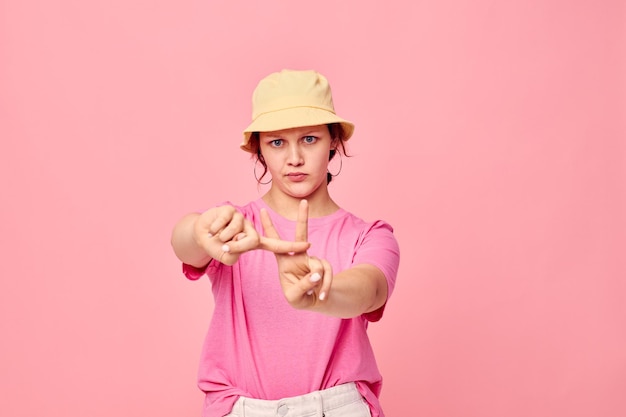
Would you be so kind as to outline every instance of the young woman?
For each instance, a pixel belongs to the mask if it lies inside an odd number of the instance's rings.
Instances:
[[[275,416],[299,417],[312,416],[384,416],[378,400],[382,381],[366,331],[368,322],[379,320],[394,286],[399,262],[399,249],[391,227],[383,221],[366,222],[339,207],[329,195],[328,184],[332,177],[328,171],[329,161],[344,151],[344,144],[352,135],[355,126],[335,114],[330,87],[325,77],[314,71],[296,71],[284,70],[262,79],[253,94],[253,121],[245,131],[242,149],[253,154],[264,170],[259,181],[269,174],[272,182],[269,191],[259,199],[242,206],[224,203],[206,211],[185,216],[174,226],[171,243],[188,279],[197,279],[206,273],[211,280],[215,303],[214,313],[202,352],[199,374],[199,387],[206,393],[203,416],[207,417],[238,416],[256,417]]]

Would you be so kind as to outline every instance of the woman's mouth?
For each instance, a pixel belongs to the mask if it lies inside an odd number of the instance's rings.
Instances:
[[[286,174],[287,179],[293,182],[300,182],[305,180],[307,176],[307,174],[299,172],[294,172]]]

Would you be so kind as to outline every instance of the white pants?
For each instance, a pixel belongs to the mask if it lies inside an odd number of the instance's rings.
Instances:
[[[354,383],[347,383],[324,390],[314,392],[300,396],[286,398],[278,400],[263,400],[241,397],[236,401],[230,414],[224,417],[371,417],[369,406],[358,391]]]

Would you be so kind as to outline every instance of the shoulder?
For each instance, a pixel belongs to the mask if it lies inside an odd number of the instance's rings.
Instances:
[[[386,263],[388,267],[380,268],[393,275],[395,275],[400,254],[400,250],[398,242],[394,234],[394,229],[387,221],[383,220],[366,221],[348,212],[349,223],[350,221],[358,233],[355,246],[355,258],[358,258],[361,262],[377,264],[376,260]]]
[[[345,211],[344,221],[350,226],[355,229],[358,230],[361,238],[371,235],[377,235],[390,237],[394,240],[396,239],[393,235],[394,229],[387,221],[380,219],[372,221],[367,221],[347,211]]]
[[[343,215],[339,217],[333,226],[343,238],[352,241],[355,253],[369,254],[378,252],[383,253],[385,252],[394,254],[395,257],[399,256],[399,246],[392,227],[387,221],[380,219],[372,221],[367,221],[349,212],[345,211]]]

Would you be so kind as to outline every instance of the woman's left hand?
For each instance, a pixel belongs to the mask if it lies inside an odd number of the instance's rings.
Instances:
[[[328,296],[330,289],[333,275],[330,263],[323,259],[309,256],[307,251],[293,253],[280,253],[274,252],[277,261],[280,281],[284,294],[289,304],[298,309],[309,309],[323,302]],[[295,242],[307,242],[308,236],[308,204],[306,200],[302,200],[299,207],[296,223]],[[261,209],[261,220],[265,236],[274,239],[281,239],[272,222],[266,210]]]

